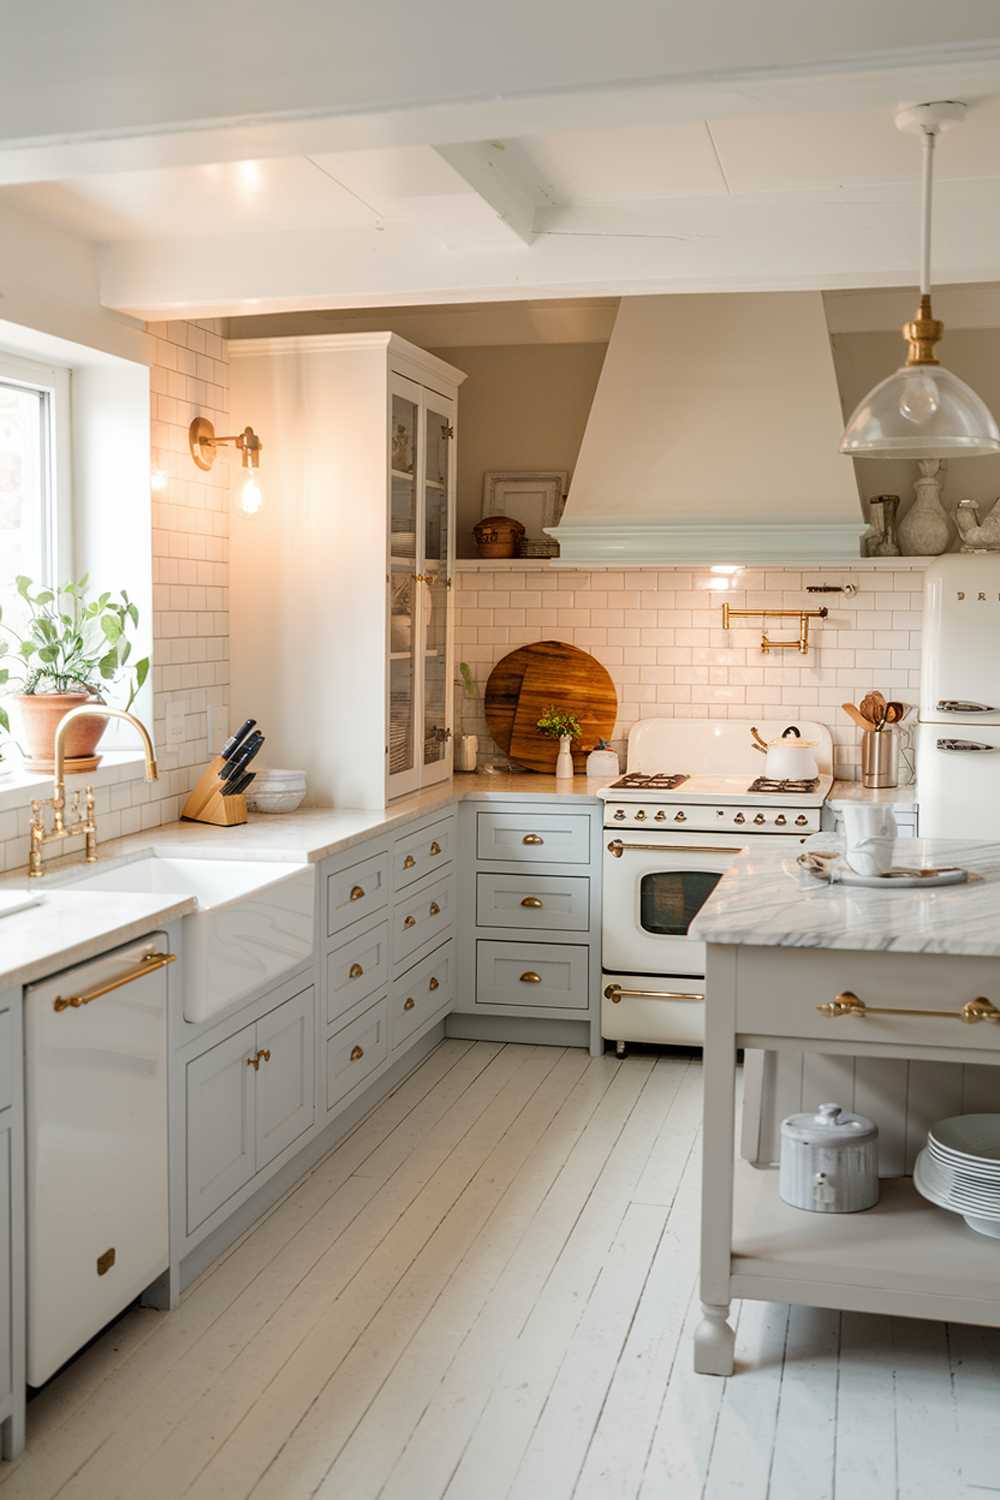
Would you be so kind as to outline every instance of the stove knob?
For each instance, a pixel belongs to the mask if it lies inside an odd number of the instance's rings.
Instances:
[[[746,821],[744,814],[740,812],[736,814],[734,819],[734,823],[738,825],[743,825]]]
[[[674,821],[678,823],[683,823],[687,821],[686,814],[682,811],[678,811],[675,815]]]
[[[636,821],[644,821],[647,815],[645,809],[639,808],[634,815]]]
[[[775,820],[776,826],[782,827],[786,826],[787,820],[784,814],[778,814]]]
[[[795,826],[801,827],[806,825],[808,821],[807,817],[801,813],[795,820]]]
[[[623,821],[626,815],[624,809],[618,808],[614,814],[614,819],[618,821]]]
[[[758,813],[754,818],[753,821],[755,825],[763,825],[765,822],[765,818],[762,813]]]
[[[665,821],[667,816],[664,810],[660,809],[655,815],[655,821]]]

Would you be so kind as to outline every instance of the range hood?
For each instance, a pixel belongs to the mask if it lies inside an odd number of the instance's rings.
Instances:
[[[559,565],[792,562],[856,560],[865,528],[853,463],[838,453],[843,417],[821,293],[679,295],[624,298],[620,304],[561,522],[549,532],[560,541]]]

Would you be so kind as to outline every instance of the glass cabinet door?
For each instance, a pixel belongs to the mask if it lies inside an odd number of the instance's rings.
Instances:
[[[451,721],[452,678],[450,611],[450,594],[454,549],[454,404],[427,392],[423,416],[424,496],[421,543],[423,558],[422,636],[423,640],[422,747],[423,784],[447,777],[452,764]]]
[[[420,387],[397,377],[392,384],[389,454],[390,478],[388,583],[389,593],[388,623],[389,651],[387,735],[390,795],[398,795],[419,786],[418,719],[420,604],[417,570],[420,509]]]

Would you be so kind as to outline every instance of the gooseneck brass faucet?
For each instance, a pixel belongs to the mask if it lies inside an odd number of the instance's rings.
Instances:
[[[84,717],[118,718],[132,724],[139,733],[145,756],[145,774],[147,782],[159,780],[154,747],[148,729],[137,717],[127,711],[100,704],[84,704],[70,710],[59,720],[54,737],[54,774],[53,797],[44,802],[33,800],[30,829],[29,878],[42,875],[42,851],[46,844],[81,835],[85,836],[85,862],[95,862],[97,857],[97,835],[93,787],[89,785],[84,789],[84,809],[81,816],[79,791],[73,794],[73,823],[66,824],[65,769],[65,739],[68,728],[74,720]],[[52,828],[46,830],[43,806],[52,807]]]

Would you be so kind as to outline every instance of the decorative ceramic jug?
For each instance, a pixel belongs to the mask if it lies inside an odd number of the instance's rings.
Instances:
[[[914,502],[899,524],[898,533],[902,554],[912,556],[936,556],[948,550],[952,532],[951,524],[941,502],[941,491],[944,463],[937,459],[918,460],[918,466],[921,477],[916,480]]]

